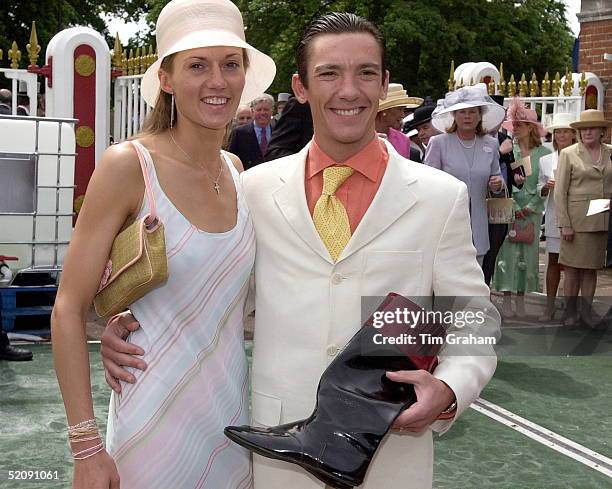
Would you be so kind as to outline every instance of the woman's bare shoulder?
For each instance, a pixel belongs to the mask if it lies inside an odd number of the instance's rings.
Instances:
[[[238,156],[232,153],[225,151],[227,152],[225,152],[232,162],[236,168],[239,173],[243,172],[244,170],[243,164]]]

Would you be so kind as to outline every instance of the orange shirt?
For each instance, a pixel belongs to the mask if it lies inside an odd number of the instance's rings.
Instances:
[[[356,229],[371,203],[381,183],[387,164],[389,156],[384,142],[375,136],[371,142],[358,153],[342,163],[337,163],[321,150],[314,139],[309,149],[305,171],[305,187],[306,197],[310,213],[313,215],[315,205],[322,193],[323,185],[323,170],[330,166],[348,166],[356,170],[337,190],[336,195],[346,209],[352,234]]]

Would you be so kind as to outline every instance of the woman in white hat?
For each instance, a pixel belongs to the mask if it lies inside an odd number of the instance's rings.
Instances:
[[[546,199],[545,223],[546,248],[548,255],[548,260],[546,272],[546,287],[547,301],[546,310],[539,320],[545,322],[551,321],[554,317],[556,297],[560,280],[561,267],[558,262],[560,247],[560,232],[557,222],[555,207],[554,192],[559,153],[563,150],[576,142],[576,131],[569,125],[575,121],[575,115],[568,113],[558,113],[554,115],[551,125],[545,129],[553,135],[553,142],[554,152],[540,158],[539,177],[537,188],[540,195]]]
[[[423,163],[449,173],[462,181],[467,185],[470,202],[470,213],[473,241],[476,248],[478,262],[482,267],[484,257],[489,248],[488,219],[486,204],[487,190],[498,192],[502,186],[502,180],[499,163],[499,141],[486,133],[502,124],[506,111],[489,97],[484,84],[474,86],[465,87],[453,92],[449,92],[444,99],[439,100],[437,106],[432,115],[432,122],[436,129],[444,133],[433,137],[429,141]]]
[[[581,317],[590,326],[592,322],[591,307],[597,281],[597,270],[604,267],[609,220],[606,212],[587,216],[590,202],[596,199],[610,199],[612,192],[612,178],[611,147],[603,143],[606,129],[612,125],[612,121],[605,120],[603,112],[591,109],[582,112],[578,121],[572,123],[571,127],[578,130],[578,143],[562,151],[559,158],[558,177],[555,188],[556,211],[558,223],[561,228],[561,241],[559,261],[564,267],[564,290],[566,298],[566,315],[563,322],[568,326],[574,326],[578,323],[577,308],[577,298],[579,291],[583,299]]]
[[[387,96],[384,100],[380,101],[375,123],[377,133],[386,135],[391,144],[399,154],[406,158],[416,161],[420,161],[418,149],[411,147],[411,140],[401,130],[404,113],[405,108],[413,109],[419,106],[423,101],[421,98],[408,96],[402,85],[397,83],[390,83],[388,89]]]
[[[493,280],[495,289],[504,292],[502,314],[506,317],[511,317],[515,314],[512,309],[511,294],[516,293],[516,315],[521,318],[526,315],[524,297],[525,292],[539,291],[539,234],[544,206],[544,201],[537,188],[539,176],[539,163],[541,158],[552,151],[542,146],[542,137],[546,135],[546,130],[539,121],[535,110],[527,109],[517,96],[508,110],[508,118],[501,126],[512,132],[515,141],[513,153],[516,162],[524,162],[526,178],[522,188],[513,188],[512,196],[515,210],[515,221],[512,225],[498,255]]]
[[[240,160],[220,150],[226,130],[240,102],[247,102],[265,91],[274,78],[275,66],[271,59],[245,42],[241,13],[230,0],[173,0],[161,10],[156,29],[159,60],[145,72],[141,89],[146,102],[155,106],[142,132],[131,141],[112,146],[105,153],[90,182],[65,263],[52,323],[55,365],[67,413],[71,448],[75,459],[73,489],[120,488],[139,489],[199,488],[245,488],[251,486],[250,454],[224,437],[224,426],[248,422],[248,369],[243,346],[243,309],[255,253],[255,237],[251,219],[239,186]],[[91,396],[85,319],[100,282],[114,237],[128,224],[150,212],[155,207],[164,227],[169,280],[129,306],[141,326],[129,339],[145,348],[140,359],[124,361],[127,366],[146,363],[146,370],[132,369],[132,379],[113,385],[105,446],[97,429]]]

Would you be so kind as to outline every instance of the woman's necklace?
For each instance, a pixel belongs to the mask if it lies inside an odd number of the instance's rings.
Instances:
[[[457,135],[459,142],[463,148],[467,149],[471,149],[475,146],[476,138],[474,137],[475,138],[471,140],[471,145],[467,145],[463,143],[461,138],[458,136]]]
[[[197,165],[201,167],[205,172],[207,176],[213,183],[213,190],[219,195],[220,190],[219,181],[223,171],[223,163],[224,162],[220,161],[220,166],[219,173],[216,179],[213,180],[207,168],[203,165],[198,165],[193,159],[176,141],[173,135],[173,131],[174,130],[170,129],[170,135],[171,139],[177,148],[186,156],[188,160]]]
[[[594,165],[596,166],[600,166],[602,161],[602,144],[599,144],[599,156],[596,161],[595,159],[594,161]],[[591,158],[593,156],[592,152],[591,154]]]

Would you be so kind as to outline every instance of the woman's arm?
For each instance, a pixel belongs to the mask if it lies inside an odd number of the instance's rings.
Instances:
[[[443,135],[436,135],[430,139],[426,152],[423,158],[423,163],[427,165],[438,169],[442,169],[442,149]]]
[[[546,174],[543,168],[543,161],[545,158],[549,158],[548,154],[547,156],[540,158],[539,172],[537,188],[537,192],[540,196],[544,197],[548,196],[551,187],[547,185],[549,178]]]
[[[85,319],[96,292],[115,237],[129,217],[137,214],[144,191],[144,183],[136,153],[129,142],[108,148],[91,178],[64,263],[61,281],[52,315],[53,354],[56,372],[65,406],[69,426],[88,420],[95,419],[91,395],[90,370],[85,328]],[[114,465],[106,453],[102,452],[97,455],[75,463],[75,488],[91,489],[99,487],[111,487]],[[73,453],[99,444],[101,440],[91,440],[72,444]]]
[[[554,196],[555,200],[555,206],[558,226],[564,228],[571,228],[572,226],[568,209],[568,197],[567,199],[571,178],[571,162],[567,150],[561,150],[559,157],[559,162],[557,172],[557,180],[555,184]]]

